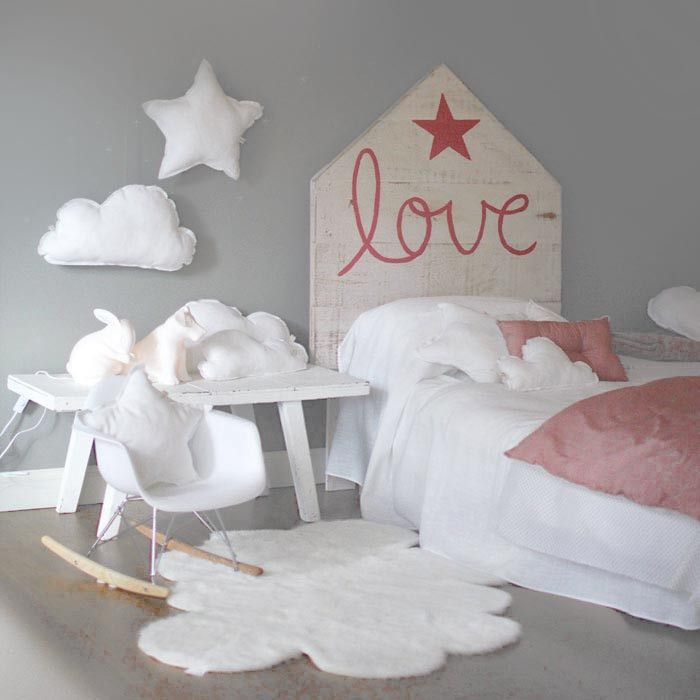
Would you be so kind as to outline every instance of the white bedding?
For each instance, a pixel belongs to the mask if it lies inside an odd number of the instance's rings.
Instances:
[[[512,392],[498,384],[477,384],[461,376],[444,375],[445,370],[416,360],[411,348],[415,340],[434,332],[430,300],[409,300],[387,313],[382,311],[354,326],[341,353],[342,368],[373,383],[371,398],[343,402],[329,461],[328,472],[363,484],[362,505],[364,517],[419,528],[422,547],[486,569],[520,585],[612,606],[641,617],[692,629],[700,627],[700,523],[686,515],[659,508],[650,508],[578,486],[502,455],[549,417],[580,398],[621,386],[610,382],[582,388],[522,393]],[[632,384],[666,376],[700,374],[700,363],[662,363],[624,358]]]

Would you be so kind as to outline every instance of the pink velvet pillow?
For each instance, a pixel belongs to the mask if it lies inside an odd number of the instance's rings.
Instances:
[[[612,350],[612,339],[608,318],[573,322],[535,321],[524,320],[497,321],[505,339],[509,353],[514,356],[522,357],[522,348],[526,341],[535,337],[545,337],[551,340],[564,351],[572,362],[583,361],[589,365],[602,381],[627,381],[628,378],[619,358]]]

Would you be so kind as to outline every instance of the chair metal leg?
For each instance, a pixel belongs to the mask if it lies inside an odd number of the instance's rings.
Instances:
[[[126,496],[112,514],[105,526],[101,529],[97,535],[97,538],[87,552],[85,556],[90,557],[95,548],[101,543],[105,534],[110,528],[116,518],[122,516],[127,502],[129,500]]]
[[[156,574],[156,564],[157,542],[157,509],[153,507],[152,516],[152,531],[150,553],[150,574],[151,582],[155,582]]]
[[[166,529],[162,543],[159,548],[156,560],[156,570],[158,569],[161,557],[167,549],[167,546],[171,536],[171,534],[176,517],[176,513],[173,513]]]
[[[197,519],[201,522],[210,533],[214,534],[215,530],[211,524],[207,520],[203,515],[196,511],[193,511],[193,513]]]
[[[238,561],[227,534],[219,512],[215,510],[214,511],[219,521],[221,529],[217,529],[209,520],[208,518],[199,512],[193,511],[193,513],[207,529],[210,533],[215,534],[220,537],[226,546],[230,553],[234,571],[238,571]]]
[[[235,571],[238,571],[238,561],[236,555],[229,538],[222,518],[218,510],[214,509],[216,510],[213,511],[218,521],[220,529],[219,531],[229,551],[231,559],[233,563],[233,567]]]
[[[173,529],[176,517],[174,512],[171,516],[168,526],[165,531],[164,536],[163,548],[165,549],[169,540],[170,540],[171,533]]]

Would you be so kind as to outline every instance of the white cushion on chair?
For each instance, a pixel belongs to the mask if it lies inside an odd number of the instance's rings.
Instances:
[[[142,366],[138,366],[129,374],[121,391],[114,401],[96,409],[80,411],[80,420],[87,426],[120,442],[129,450],[139,480],[144,489],[155,483],[181,485],[190,483],[198,478],[188,444],[204,415],[204,409],[186,406],[172,401],[156,389],[149,381]]]

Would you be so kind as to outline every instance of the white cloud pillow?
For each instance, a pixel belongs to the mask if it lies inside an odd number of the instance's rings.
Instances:
[[[418,348],[418,356],[425,361],[459,369],[476,382],[485,383],[499,382],[501,378],[497,360],[508,355],[506,344],[496,320],[566,321],[563,317],[537,304],[531,300],[526,303],[519,300],[486,298],[481,305],[482,311],[449,302],[438,304],[443,320],[443,333]],[[479,305],[477,301],[469,306]]]
[[[592,385],[598,383],[598,377],[587,363],[580,361],[572,363],[564,351],[548,338],[536,337],[528,340],[522,348],[523,359],[511,356],[502,358],[498,361],[498,368],[502,375],[504,383],[509,390],[524,391]]]
[[[700,292],[689,286],[682,286],[665,289],[648,302],[648,315],[659,327],[673,331],[693,340],[700,341]]]
[[[164,190],[156,186],[128,185],[114,192],[101,204],[89,199],[81,198],[70,200],[58,210],[56,222],[42,237],[38,245],[38,252],[48,263],[66,265],[119,265],[173,271],[191,263],[195,250],[196,238],[192,231],[180,226],[176,206]]]
[[[188,444],[204,415],[205,409],[191,407],[172,401],[151,385],[142,366],[137,366],[128,376],[124,386],[115,401],[97,409],[81,411],[79,417],[85,425],[107,435],[124,444],[129,451],[140,481],[146,488],[156,483],[183,485],[198,479]]]
[[[196,349],[202,358],[197,367],[202,377],[208,380],[223,380],[303,370],[307,367],[308,356],[305,349],[296,342],[271,339],[264,342],[260,342],[243,331],[235,330],[226,330],[215,334],[198,345]]]
[[[192,372],[198,371],[199,364],[205,361],[204,350],[209,348],[208,352],[215,367],[210,364],[205,371],[220,378],[231,379],[235,376],[223,376],[242,369],[242,363],[253,367],[257,374],[267,374],[279,371],[273,367],[282,366],[292,366],[293,370],[305,368],[308,357],[302,346],[295,343],[287,325],[281,318],[267,312],[253,312],[246,317],[235,307],[229,306],[216,299],[203,299],[189,302],[187,307],[197,323],[205,329],[205,335],[196,343],[187,343],[187,368]],[[223,336],[212,344],[206,342],[213,336],[224,331],[237,331],[247,335],[260,344],[269,344],[267,349],[242,341],[248,349],[248,360],[241,357],[241,346],[236,340],[239,336]],[[257,353],[257,359],[250,364],[250,353]],[[285,350],[287,356],[293,360],[291,364],[284,361]],[[303,365],[297,361],[303,357]]]
[[[445,323],[443,334],[418,348],[418,356],[426,362],[454,367],[462,371],[475,381],[481,383],[498,382],[500,378],[497,364],[498,358],[508,354],[505,341],[495,319],[483,313],[453,304],[446,303],[440,305]]]

